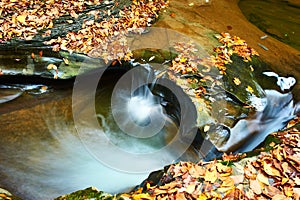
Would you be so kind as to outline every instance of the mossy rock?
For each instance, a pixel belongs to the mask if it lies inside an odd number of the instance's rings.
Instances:
[[[83,200],[81,199],[88,200],[115,200],[124,199],[117,196],[114,196],[110,194],[100,191],[93,187],[88,187],[90,188],[85,188],[87,189],[77,191],[70,194],[64,195],[56,198],[53,200]]]

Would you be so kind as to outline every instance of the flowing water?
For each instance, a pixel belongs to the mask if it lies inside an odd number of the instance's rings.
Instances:
[[[85,130],[84,136],[79,137],[77,128],[74,124],[72,113],[72,102],[71,89],[59,90],[50,89],[40,91],[40,86],[20,85],[10,85],[10,89],[3,85],[1,90],[2,100],[0,111],[3,113],[0,119],[1,128],[0,135],[0,144],[1,148],[0,155],[0,186],[25,199],[51,199],[58,196],[91,186],[95,186],[101,190],[112,193],[127,191],[142,182],[152,170],[158,169],[178,158],[172,151],[165,151],[161,154],[159,159],[149,159],[145,156],[144,160],[128,160],[116,157],[113,152],[108,152],[105,157],[115,159],[121,166],[130,163],[134,165],[139,165],[145,170],[138,173],[129,170],[113,169],[117,167],[108,165],[90,151],[89,146],[96,145],[95,153],[110,150],[100,143],[109,138],[110,146],[114,146],[131,155],[144,155],[158,151],[168,144],[175,136],[178,130],[177,124],[168,116],[160,103],[163,99],[151,93],[149,87],[144,87],[131,94],[132,96],[116,94],[125,103],[125,107],[116,109],[124,113],[122,117],[129,115],[141,127],[147,126],[149,119],[156,121],[164,121],[156,135],[136,137],[142,132],[131,135],[118,128],[113,116],[111,101],[112,90],[116,81],[121,73],[115,72],[104,77],[99,86],[95,98],[96,117],[100,128],[85,126],[88,122],[88,118],[82,118],[79,126]],[[81,110],[83,113],[91,107],[85,103]],[[85,146],[82,141],[85,138],[89,138],[89,143]],[[125,131],[137,130],[129,126]],[[102,139],[99,144],[94,142]]]
[[[211,145],[207,147],[204,142],[201,149],[196,152],[192,145],[182,157],[185,142],[179,143],[165,151],[164,147],[178,138],[178,122],[166,105],[171,103],[162,94],[171,91],[163,90],[152,92],[156,79],[150,78],[153,74],[149,68],[143,67],[143,72],[130,81],[118,79],[124,72],[113,71],[113,74],[105,74],[98,86],[95,97],[95,118],[97,119],[98,127],[89,126],[89,118],[87,110],[91,109],[83,91],[78,101],[74,101],[71,89],[63,90],[56,90],[40,85],[28,85],[2,86],[2,101],[0,110],[2,114],[0,119],[1,129],[0,174],[1,178],[0,186],[7,189],[25,199],[51,199],[60,195],[91,186],[95,186],[101,190],[112,193],[127,191],[142,182],[150,172],[180,159],[194,161],[217,154],[207,155],[208,152],[216,150]],[[295,106],[290,93],[283,94],[274,90],[266,90],[267,103],[264,109],[250,119],[240,120],[231,131],[230,137],[221,135],[222,145],[217,137],[216,147],[223,151],[231,150],[244,151],[252,150],[271,132],[280,129],[295,113],[299,112],[299,105]],[[72,103],[80,106],[80,113],[83,113],[79,124],[74,124],[74,107]],[[242,141],[248,140],[244,146],[237,139],[243,135]],[[77,132],[84,129],[84,134]],[[150,127],[153,121],[156,126]],[[139,86],[141,82],[147,84]],[[44,101],[36,101],[37,98]],[[123,87],[118,86],[116,81]],[[160,127],[157,132],[156,127]]]

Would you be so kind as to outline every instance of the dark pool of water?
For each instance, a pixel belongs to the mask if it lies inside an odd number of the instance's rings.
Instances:
[[[295,48],[296,49],[300,50],[300,1],[278,0],[240,0],[239,6],[246,18],[267,34]]]

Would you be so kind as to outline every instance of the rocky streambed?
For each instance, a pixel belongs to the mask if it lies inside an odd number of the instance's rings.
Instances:
[[[37,194],[42,195],[38,198],[48,198],[96,184],[100,180],[96,175],[102,176],[102,184],[99,189],[115,193],[138,184],[136,179],[143,180],[148,176],[149,171],[141,175],[130,175],[119,172],[113,172],[98,164],[97,155],[89,154],[81,144],[82,139],[75,134],[78,129],[74,123],[74,98],[72,101],[72,89],[76,75],[92,72],[85,80],[92,81],[93,74],[102,73],[96,70],[111,65],[114,70],[101,78],[100,88],[117,81],[120,75],[135,67],[152,67],[155,83],[165,84],[164,80],[172,80],[177,86],[167,86],[173,88],[173,93],[165,88],[150,87],[159,98],[166,113],[176,125],[172,128],[166,128],[166,133],[174,132],[179,127],[180,138],[179,153],[189,143],[190,149],[181,157],[171,157],[179,160],[196,162],[200,159],[210,160],[223,154],[216,150],[243,152],[251,150],[264,140],[268,134],[281,128],[297,113],[299,108],[295,104],[289,91],[294,86],[292,92],[297,95],[299,84],[288,83],[287,89],[282,89],[278,83],[279,77],[287,78],[287,74],[293,74],[297,80],[299,59],[297,51],[271,38],[266,39],[269,51],[257,47],[257,42],[263,33],[244,18],[237,6],[237,2],[216,1],[196,3],[183,1],[171,1],[168,9],[162,13],[154,26],[168,29],[155,28],[147,33],[127,37],[135,62],[122,62],[123,66],[116,60],[107,64],[105,59],[92,58],[85,55],[63,51],[55,53],[46,46],[35,46],[18,43],[2,46],[1,65],[3,76],[0,75],[2,96],[1,118],[3,145],[1,171],[4,187],[27,199],[37,198]],[[187,103],[189,109],[182,112],[178,111],[178,94],[194,103]],[[75,107],[77,112],[88,108],[84,103],[86,93],[82,92],[75,102],[83,107]],[[85,195],[99,196],[103,198],[113,198],[112,196],[90,189]],[[158,184],[163,172],[151,174],[149,180]],[[177,136],[167,135],[161,145],[167,145]],[[100,108],[104,98],[99,98],[100,112],[106,113],[110,105]],[[245,137],[237,141],[234,132],[243,132]],[[97,49],[88,55],[103,54],[103,49]],[[243,147],[239,141],[249,141],[249,137],[253,142]],[[99,117],[97,123],[104,127],[105,118]],[[93,127],[88,127],[83,130],[87,133],[93,133]],[[116,181],[122,189],[114,191],[109,188],[116,187]],[[88,124],[89,115],[85,120],[79,120],[83,125]],[[253,140],[255,134],[260,134],[259,141]],[[94,172],[86,179],[81,179],[89,172]],[[116,140],[116,145],[122,148],[125,146]],[[277,72],[269,76],[262,72]],[[169,160],[160,166],[173,162]],[[150,189],[146,182],[144,188]],[[279,57],[277,49],[281,48]],[[144,199],[150,196],[139,196]],[[224,29],[232,34],[224,33]],[[230,17],[235,20],[227,21]],[[82,91],[87,88],[79,87]],[[105,170],[107,176],[103,178]],[[84,195],[80,192],[75,195]],[[158,145],[153,149],[162,147]],[[284,71],[280,66],[285,66]],[[181,104],[181,109],[186,108]],[[106,182],[110,179],[115,181]]]

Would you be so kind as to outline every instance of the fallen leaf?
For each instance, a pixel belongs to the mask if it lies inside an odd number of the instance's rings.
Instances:
[[[266,163],[267,162],[263,162],[263,169],[268,175],[273,176],[281,176],[281,175],[280,171],[275,168],[271,165]]]
[[[69,65],[69,60],[67,58],[63,58],[64,63],[67,65]]]
[[[204,180],[210,182],[210,183],[214,183],[217,179],[218,178],[218,174],[216,170],[211,170],[213,171],[208,171],[205,173]]]
[[[196,185],[194,184],[190,184],[192,185],[188,185],[186,188],[186,192],[190,194],[191,194],[195,191]]]
[[[275,196],[275,195],[279,195],[283,193],[278,189],[276,187],[270,186],[265,186],[265,187],[263,191],[264,194],[271,198]]]
[[[240,79],[236,77],[233,79],[233,81],[236,85],[240,85],[241,83]]]
[[[171,13],[170,15],[171,17],[175,17],[177,15],[175,13]]]
[[[251,86],[247,86],[246,90],[252,94],[254,93],[254,91],[252,87]]]
[[[48,65],[47,68],[49,70],[56,68],[54,67],[58,68],[53,64],[52,63]]]
[[[282,194],[278,194],[274,196],[273,195],[272,200],[281,200],[290,199],[286,197],[286,196]]]
[[[257,180],[260,181],[260,182],[265,184],[266,185],[270,185],[268,177],[267,177],[261,173],[260,172],[257,176]]]
[[[255,194],[260,195],[262,193],[262,189],[260,184],[259,183],[255,178],[255,180],[251,179],[250,180],[250,187]]]
[[[26,19],[26,15],[21,15],[17,16],[16,20],[17,18],[17,22],[18,21],[23,24],[25,24]]]

